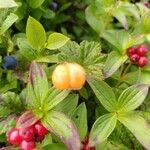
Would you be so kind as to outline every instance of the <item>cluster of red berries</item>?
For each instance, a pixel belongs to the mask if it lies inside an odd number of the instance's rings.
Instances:
[[[141,44],[143,45],[140,45],[136,47],[132,47],[128,48],[127,53],[129,57],[131,62],[139,66],[140,67],[145,67],[143,66],[147,65],[148,61],[147,56],[148,49],[145,45]]]
[[[23,150],[33,150],[36,146],[35,142],[39,142],[43,140],[45,136],[48,132],[48,130],[40,123],[42,122],[38,122],[33,125],[29,127],[25,128],[18,128],[20,129],[15,128],[11,129],[8,133],[7,139],[9,143],[11,143],[13,145],[19,146],[20,144],[20,149]]]
[[[82,142],[83,146],[82,150],[96,150],[96,148],[94,147],[89,147],[89,140],[87,136]]]

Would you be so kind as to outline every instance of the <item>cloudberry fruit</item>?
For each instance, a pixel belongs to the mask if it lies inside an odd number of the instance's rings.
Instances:
[[[71,89],[76,90],[81,89],[85,82],[86,78],[86,76],[85,71],[83,67],[76,63],[64,63],[59,65],[58,65],[53,72],[52,77],[52,81],[55,87],[62,90],[67,89]]]

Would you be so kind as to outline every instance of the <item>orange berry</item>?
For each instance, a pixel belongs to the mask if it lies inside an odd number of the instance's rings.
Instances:
[[[67,89],[71,89],[76,90],[81,89],[85,82],[86,78],[86,76],[85,71],[83,67],[76,63],[64,63],[59,65],[58,65],[53,72],[52,77],[52,81],[55,87],[62,90]]]

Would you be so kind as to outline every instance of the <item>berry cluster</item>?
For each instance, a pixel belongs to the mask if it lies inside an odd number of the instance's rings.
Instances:
[[[33,150],[36,146],[35,142],[39,142],[43,140],[45,136],[48,132],[48,130],[40,123],[42,122],[38,122],[33,125],[29,127],[25,128],[19,128],[21,129],[13,128],[13,129],[9,131],[7,138],[8,142],[12,144],[12,145],[16,145],[16,146],[20,145],[20,149],[23,150]]]
[[[89,147],[88,143],[89,145],[89,140],[87,136],[82,142],[83,145],[83,149],[81,150],[96,150],[95,147]]]
[[[137,46],[139,47],[132,47],[128,48],[127,53],[129,57],[131,62],[134,63],[140,67],[145,67],[143,66],[147,65],[148,62],[147,55],[148,50],[146,46],[142,44],[142,45]]]

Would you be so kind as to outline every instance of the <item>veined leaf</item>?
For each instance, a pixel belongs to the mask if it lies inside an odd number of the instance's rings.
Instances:
[[[88,129],[87,122],[87,111],[85,103],[81,103],[77,108],[74,113],[72,117],[72,118],[78,129],[79,130],[80,138],[81,141],[86,137]]]
[[[4,120],[0,120],[0,135],[5,133],[11,129],[12,129],[12,126],[13,128],[15,124],[15,120],[18,118],[14,115],[11,115],[9,116],[5,119]]]
[[[77,107],[78,103],[79,96],[76,94],[71,94],[69,95],[62,101],[57,105],[55,106],[57,107],[52,108],[55,110],[66,113],[67,115],[71,115],[75,109]]]
[[[34,94],[37,96],[35,96],[37,100],[41,102],[41,105],[45,104],[44,103],[44,101],[48,93],[49,88],[48,87],[48,82],[47,77],[44,71],[44,70],[40,64],[33,62],[32,63],[30,66],[29,75],[28,84],[28,89],[29,88],[28,90],[29,94],[31,90],[31,87],[33,88]],[[29,96],[28,98],[32,101],[32,98],[31,100]],[[30,88],[29,86],[31,86]]]
[[[115,95],[113,91],[109,85],[103,81],[96,79],[90,79],[92,80],[88,80],[88,82],[96,96],[105,108],[106,109],[110,112],[112,112],[116,110],[116,99]]]
[[[19,128],[25,128],[30,126],[36,123],[39,119],[40,118],[38,118],[34,115],[32,111],[27,111],[21,115],[17,121],[16,127]]]
[[[104,67],[104,77],[107,78],[109,77],[118,70],[121,65],[127,60],[127,56],[126,55],[122,55],[115,51],[113,51],[109,54]]]
[[[112,14],[122,25],[125,29],[128,29],[128,24],[127,19],[124,13],[124,12],[119,9],[114,9],[114,12],[113,10]]]
[[[4,21],[1,27],[0,28],[0,35],[4,33],[6,31],[17,21],[18,17],[18,16],[13,13],[10,13],[10,15],[8,15],[6,19]],[[0,6],[1,8],[1,4]]]
[[[57,54],[53,54],[55,55],[51,55],[42,57],[36,59],[36,62],[40,62],[51,63],[58,63],[58,55]]]
[[[85,12],[86,18],[87,21],[90,26],[100,35],[105,29],[106,25],[104,21],[103,22],[101,18],[97,18],[92,11],[91,7],[89,6],[86,10]]]
[[[150,129],[149,122],[135,112],[130,112],[123,115],[120,115],[118,118],[121,123],[130,130],[142,145],[148,150],[150,149]]]
[[[46,110],[50,110],[57,105],[63,100],[67,97],[70,91],[68,90],[59,90],[53,87],[52,87],[49,92],[49,95],[45,101],[45,104]]]
[[[22,56],[29,61],[35,60],[37,58],[37,54],[35,50],[31,48],[31,47],[28,42],[27,39],[23,38],[18,38],[17,40],[17,44],[19,48],[19,51]]]
[[[52,150],[67,150],[64,144],[60,144],[56,143],[58,144],[50,144],[41,148],[44,150],[49,150],[47,149]]]
[[[66,145],[68,149],[73,150],[80,150],[80,140],[79,135],[76,128],[74,124],[67,116],[62,113],[55,111],[50,111],[50,112],[46,114],[44,118],[42,120],[43,125],[51,132],[58,136]]]
[[[121,30],[122,31],[116,30],[110,30],[105,32],[100,36],[116,47],[119,53],[120,52],[122,54],[126,54],[126,49],[130,47],[134,44],[135,41],[133,39],[130,34],[125,31]]]
[[[104,115],[98,118],[94,124],[90,133],[89,138],[89,145],[91,146],[95,146],[95,145],[104,141],[105,141],[108,137],[113,131],[116,125],[117,121],[117,119],[115,115],[113,114],[107,114],[105,115]]]
[[[66,36],[62,34],[58,33],[55,32],[55,33],[50,34],[48,38],[48,42],[47,47],[48,49],[52,50],[60,48],[66,44],[70,39]]]
[[[29,42],[32,47],[33,48],[37,50],[41,50],[41,48],[43,48],[46,41],[46,35],[45,31],[43,27],[38,21],[31,17],[29,17],[27,22],[26,31],[26,35]]]
[[[147,95],[149,87],[147,86],[149,85],[141,85],[137,84],[139,85],[134,85],[130,87],[123,91],[118,100],[118,110],[122,112],[126,112],[131,111],[135,109],[142,104],[142,103]]]
[[[0,9],[3,8],[10,8],[18,6],[17,5],[17,3],[13,0],[1,0],[0,3]]]

